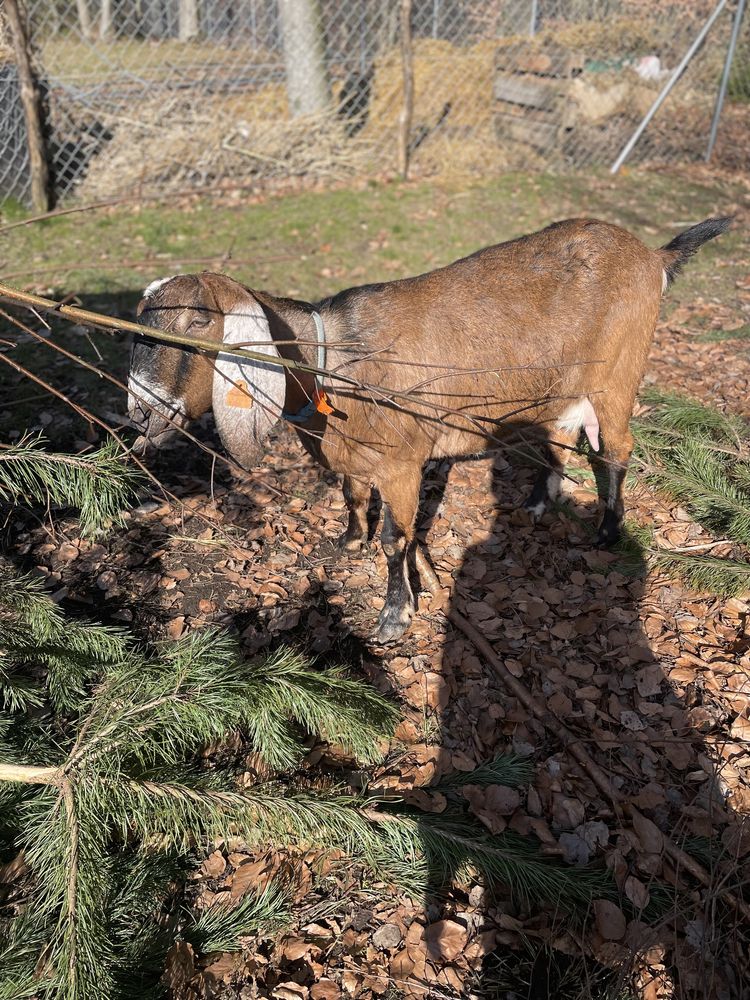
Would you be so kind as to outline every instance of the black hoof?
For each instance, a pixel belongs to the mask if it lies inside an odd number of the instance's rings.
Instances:
[[[547,472],[543,470],[537,477],[535,481],[531,492],[529,496],[523,504],[523,509],[531,515],[532,519],[536,520],[541,517],[547,507],[549,499],[548,490],[548,482],[549,478]]]
[[[597,538],[597,545],[600,547],[611,547],[619,541],[620,537],[620,521],[614,513],[607,511],[600,526]]]
[[[408,630],[414,612],[408,606],[403,608],[393,607],[386,605],[380,615],[377,627],[371,637],[371,641],[380,645],[384,645],[397,640]]]

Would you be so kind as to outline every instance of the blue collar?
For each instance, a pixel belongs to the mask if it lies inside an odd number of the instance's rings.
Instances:
[[[315,324],[317,343],[317,368],[321,370],[325,369],[326,361],[326,341],[323,321],[318,311],[312,311],[311,315]],[[292,424],[302,424],[308,422],[317,411],[315,399],[310,398],[298,413],[292,414],[282,410],[281,417]],[[314,379],[314,395],[321,389],[319,379],[315,374]]]

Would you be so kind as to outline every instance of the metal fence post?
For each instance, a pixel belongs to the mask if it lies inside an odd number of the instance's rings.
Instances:
[[[731,71],[746,4],[746,0],[739,0],[735,16],[719,91],[716,102],[705,159],[707,163],[711,158],[717,137],[718,129]]]
[[[413,56],[411,25],[412,0],[401,0],[400,9],[400,23],[403,87],[403,102],[399,117],[399,170],[404,180],[408,179],[410,152],[410,138],[414,100],[414,79]]]
[[[716,20],[726,6],[727,0],[719,0],[719,2],[665,86],[659,94],[649,110],[611,167],[610,172],[615,175],[632,151],[641,136],[682,74],[695,53],[700,46]]]

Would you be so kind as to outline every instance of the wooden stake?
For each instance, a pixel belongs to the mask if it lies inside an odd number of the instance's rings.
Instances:
[[[411,28],[412,0],[401,0],[400,13],[400,29],[403,79],[403,102],[399,117],[399,171],[404,179],[408,179],[410,148],[410,138],[414,101],[414,81],[412,35]]]
[[[30,44],[25,22],[18,0],[4,0],[11,34],[25,120],[30,161],[32,204],[36,212],[46,212],[50,207],[50,196],[49,173],[42,122],[43,118],[42,104],[39,90],[32,65]]]

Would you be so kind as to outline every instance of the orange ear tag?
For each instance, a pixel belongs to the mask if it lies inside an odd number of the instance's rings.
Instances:
[[[231,407],[240,408],[250,408],[254,405],[254,400],[251,394],[250,394],[244,381],[233,384],[232,388],[227,392],[226,399],[226,404]]]
[[[316,388],[313,393],[313,401],[317,411],[325,415],[330,415],[335,412],[334,408],[329,404],[326,392],[320,388]]]

